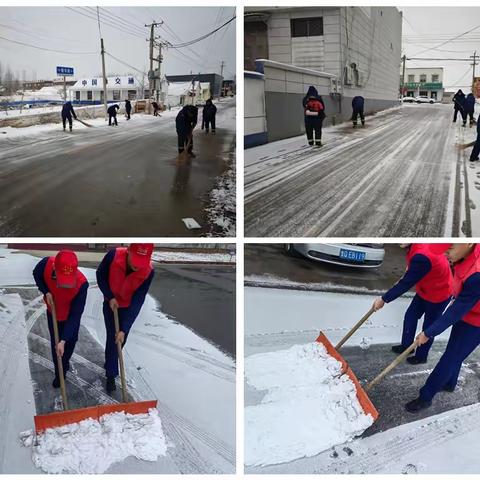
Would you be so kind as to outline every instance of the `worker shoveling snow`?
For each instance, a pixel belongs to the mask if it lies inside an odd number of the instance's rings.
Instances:
[[[21,432],[20,437],[23,445],[32,449],[32,458],[35,465],[46,473],[59,474],[98,474],[106,472],[111,465],[132,456],[141,460],[155,462],[159,456],[166,456],[167,444],[163,431],[160,418],[156,409],[150,409],[148,414],[131,415],[121,412],[109,414],[102,416],[99,421],[90,419],[61,427],[48,429],[35,437],[34,431]]]
[[[245,407],[245,428],[246,442],[245,461],[246,465],[268,465],[281,463],[304,457],[311,457],[331,447],[345,442],[360,434],[374,422],[372,416],[365,414],[357,398],[355,386],[348,376],[342,374],[341,364],[327,353],[325,347],[317,342],[301,345],[297,345],[285,350],[251,355],[245,359],[245,373],[248,384],[260,391],[268,391],[259,405]]]

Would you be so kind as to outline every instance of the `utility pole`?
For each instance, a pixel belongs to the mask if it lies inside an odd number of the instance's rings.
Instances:
[[[222,60],[221,63],[221,74],[220,74],[223,79],[223,71],[226,64],[225,61]]]
[[[401,89],[401,93],[403,99],[404,93],[405,78],[406,60],[406,55],[404,54],[402,58],[403,65],[402,68],[402,76]]]
[[[157,103],[159,103],[161,92],[162,87],[161,78],[161,65],[163,61],[162,50],[162,46],[165,46],[164,45],[161,41],[158,45],[159,49],[158,60],[158,87],[156,90],[156,99]]]
[[[107,117],[107,108],[108,110],[107,103],[107,80],[105,66],[105,54],[103,38],[101,38],[101,47],[102,65],[103,87],[103,98],[104,110],[105,120]]]
[[[149,114],[150,112],[150,102],[152,98],[155,87],[155,82],[153,66],[153,62],[158,60],[154,58],[155,27],[162,25],[163,21],[161,22],[153,22],[150,24],[144,26],[146,27],[150,27],[150,38],[146,41],[149,41],[149,58],[150,62],[149,75],[148,74],[149,80]],[[157,95],[157,102],[158,100],[158,93]]]
[[[474,55],[469,57],[473,59],[473,63],[471,65],[473,66],[472,79],[472,91],[473,93],[475,82],[475,68],[477,63],[475,59],[480,58],[480,55],[477,55],[475,50]]]

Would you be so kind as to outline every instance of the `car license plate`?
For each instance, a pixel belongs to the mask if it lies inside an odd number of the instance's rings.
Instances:
[[[340,251],[340,258],[342,259],[360,263],[365,261],[365,252],[354,251],[350,250],[342,249]]]

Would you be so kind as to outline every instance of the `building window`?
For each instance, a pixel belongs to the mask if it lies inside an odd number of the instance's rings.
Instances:
[[[426,74],[420,74],[420,83],[426,83]]]
[[[408,75],[408,83],[414,83],[415,81],[415,75]]]
[[[92,100],[93,96],[92,94],[94,93],[91,91],[87,91],[87,100]]]
[[[136,90],[128,90],[128,99],[131,100],[135,100],[136,98],[136,94],[137,94]]]
[[[80,101],[80,91],[75,91],[75,99],[76,101]]]
[[[432,74],[432,83],[438,83],[439,81],[439,75],[437,74]]]
[[[311,18],[303,18],[291,19],[291,38],[300,37],[304,37],[323,36],[323,17],[313,17]]]
[[[113,90],[113,101],[119,101],[120,99],[120,90]]]

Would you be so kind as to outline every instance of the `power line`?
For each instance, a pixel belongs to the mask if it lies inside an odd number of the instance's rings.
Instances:
[[[142,71],[131,65],[123,61],[109,53],[110,52],[105,51],[106,55],[107,55],[118,62],[136,71],[141,74],[145,77],[146,73],[145,71]]]
[[[67,51],[52,49],[45,48],[14,40],[6,38],[7,37],[0,36],[0,39],[13,43],[28,47],[33,48],[40,50],[52,52],[56,53],[60,53],[74,55],[93,55],[93,54],[97,55],[99,53],[97,52],[75,52]]]

